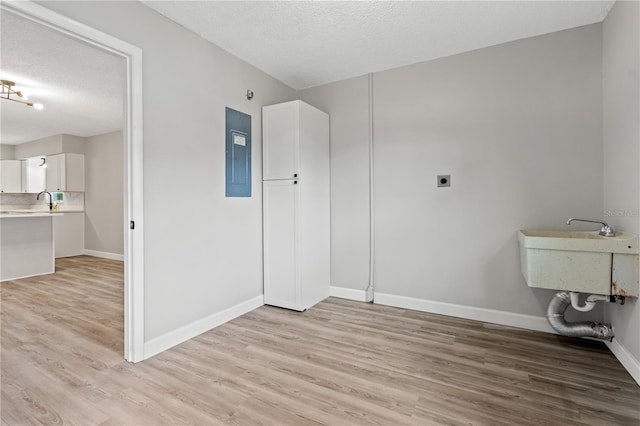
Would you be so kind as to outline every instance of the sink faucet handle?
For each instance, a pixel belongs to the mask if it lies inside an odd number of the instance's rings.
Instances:
[[[612,227],[609,226],[606,222],[597,220],[581,218],[571,218],[567,220],[566,225],[570,225],[572,221],[579,221],[592,223],[601,224],[602,226],[599,232],[599,235],[609,237],[615,237],[615,232]]]
[[[616,234],[615,233],[614,229],[608,225],[604,225],[600,230],[599,234],[606,237],[615,237]]]

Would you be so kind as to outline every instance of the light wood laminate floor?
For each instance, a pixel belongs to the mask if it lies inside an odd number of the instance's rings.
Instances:
[[[123,302],[122,263],[84,256],[57,260],[57,274],[2,283],[1,416],[3,426],[76,424],[81,425],[161,425],[166,424],[229,425],[348,425],[352,424],[413,425],[640,425],[640,389],[603,344],[388,307],[330,298],[302,314],[265,306],[139,364],[130,364],[123,360]]]

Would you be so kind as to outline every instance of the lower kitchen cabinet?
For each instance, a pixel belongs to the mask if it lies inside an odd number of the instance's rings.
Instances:
[[[62,212],[63,216],[56,216],[53,218],[54,226],[54,236],[55,258],[66,257],[80,255],[84,254],[84,212]]]

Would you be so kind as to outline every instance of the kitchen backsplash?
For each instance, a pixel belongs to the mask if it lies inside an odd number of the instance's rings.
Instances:
[[[36,209],[40,207],[45,208],[48,201],[48,196],[43,197],[39,200],[37,200],[37,194],[9,193],[0,193],[0,205],[4,209],[26,209],[31,208]],[[64,192],[64,201],[59,204],[59,210],[84,210],[84,192]]]

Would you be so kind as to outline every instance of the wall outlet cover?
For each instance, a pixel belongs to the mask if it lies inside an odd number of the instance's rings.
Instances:
[[[437,178],[437,187],[450,187],[451,185],[451,175],[438,175]]]

